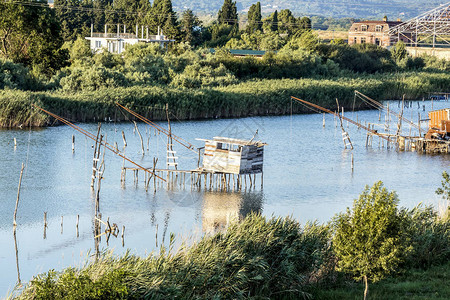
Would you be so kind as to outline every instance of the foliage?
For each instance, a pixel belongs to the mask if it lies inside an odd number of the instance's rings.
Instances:
[[[36,74],[41,73],[49,77],[64,65],[67,58],[67,51],[60,49],[63,43],[60,33],[60,27],[53,10],[48,7],[42,6],[46,1],[34,1],[37,6],[27,5],[22,5],[13,1],[3,2],[0,3],[0,57],[11,60],[17,63],[21,63],[32,68]]]
[[[309,30],[298,30],[294,35],[291,40],[287,43],[286,47],[289,49],[293,50],[302,49],[310,52],[314,52],[317,48],[319,44],[318,37],[313,31]]]
[[[150,24],[153,31],[155,31],[158,26],[162,28],[164,35],[170,38],[176,39],[180,39],[180,32],[179,25],[176,13],[173,9],[171,0],[155,0],[152,7],[151,12],[146,18],[150,18]]]
[[[89,46],[89,42],[80,36],[79,35],[75,41],[73,41],[65,42],[63,48],[68,49],[69,53],[70,61],[72,65],[76,63],[77,60],[80,61],[86,58],[92,57],[93,55],[91,50]]]
[[[406,59],[407,59],[408,55],[405,44],[402,41],[398,41],[395,46],[392,50],[392,55],[393,59],[397,62],[400,62]]]
[[[401,261],[407,247],[403,244],[405,236],[401,227],[401,219],[397,210],[398,198],[395,192],[389,192],[383,186],[382,182],[376,182],[370,190],[368,186],[354,203],[352,211],[348,208],[346,212],[337,215],[334,221],[335,227],[335,233],[333,237],[333,248],[338,259],[338,269],[353,274],[356,279],[364,278],[366,286],[365,299],[367,294],[367,281],[369,280],[374,282],[378,281],[396,270]]]
[[[202,38],[201,21],[199,21],[198,17],[194,15],[193,11],[188,9],[183,12],[181,20],[181,27],[182,41],[191,44],[189,45],[197,46],[201,44]]]
[[[218,22],[219,24],[230,25],[237,25],[238,23],[238,17],[236,5],[236,2],[232,2],[231,0],[224,0],[223,7],[219,10],[218,15]]]
[[[205,237],[199,242],[188,248],[183,248],[176,253],[171,253],[171,245],[168,252],[163,248],[158,256],[151,255],[143,259],[126,253],[123,257],[117,258],[107,255],[79,270],[70,268],[58,273],[52,271],[34,278],[18,298],[22,299],[77,299],[81,298],[98,299],[131,299],[146,298],[157,299],[170,298],[199,299],[238,298],[242,299],[258,297],[288,297],[295,298],[308,296],[304,291],[310,274],[318,269],[329,254],[327,243],[328,239],[328,227],[311,223],[301,228],[299,223],[289,218],[265,218],[254,214],[246,217],[242,222],[230,225],[225,232]]]
[[[249,9],[248,12],[248,23],[246,28],[246,32],[250,34],[255,32],[256,31],[261,31],[262,29],[261,16],[262,18],[261,11],[261,6],[260,2],[255,3],[257,4],[252,4]]]
[[[442,195],[442,198],[447,201],[450,201],[450,176],[445,170],[442,175],[443,179],[441,183],[441,187],[436,190],[436,194],[438,195]]]
[[[178,74],[174,77],[172,81],[172,85],[175,86],[189,88],[209,87],[216,86],[226,86],[237,82],[236,78],[221,64],[216,68],[207,65],[203,66],[199,64],[192,64],[194,65],[189,65],[184,69],[183,73]]]
[[[444,216],[438,216],[437,212],[431,207],[421,207],[420,205],[410,210],[406,209],[401,209],[401,214],[403,231],[407,234],[413,249],[409,254],[404,263],[404,268],[428,268],[433,265],[439,265],[450,261],[450,219],[448,213],[448,206],[445,207],[446,211]]]
[[[32,89],[34,81],[32,77],[29,72],[28,68],[25,67],[21,64],[16,64],[8,60],[0,59],[0,90],[7,89],[21,89],[23,90]]]
[[[425,55],[421,57],[423,60],[425,65],[423,69],[427,69],[444,71],[450,72],[450,61],[444,59],[440,59],[434,56]]]

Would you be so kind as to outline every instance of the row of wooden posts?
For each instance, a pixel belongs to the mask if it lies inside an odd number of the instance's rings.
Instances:
[[[193,170],[157,169],[155,168],[157,160],[155,158],[153,168],[149,168],[153,174],[149,174],[141,168],[122,167],[121,177],[121,181],[124,186],[125,183],[127,171],[133,171],[133,183],[137,185],[139,181],[139,171],[144,171],[144,183],[146,191],[148,191],[151,179],[153,178],[153,183],[154,193],[158,189],[156,188],[165,186],[169,189],[174,189],[175,187],[184,188],[188,185],[190,186],[191,190],[204,188],[206,190],[229,191],[231,190],[236,191],[250,189],[255,189],[257,185],[256,180],[258,174],[236,174],[212,172],[197,170]],[[261,188],[263,188],[263,173],[260,173],[260,180]],[[155,175],[157,175],[165,180],[165,182],[157,181]]]

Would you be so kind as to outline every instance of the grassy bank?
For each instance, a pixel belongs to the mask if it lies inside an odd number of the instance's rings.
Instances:
[[[433,266],[426,270],[422,269],[411,269],[396,277],[386,279],[371,285],[370,290],[370,299],[399,300],[426,300],[430,299],[439,300],[446,300],[450,294],[450,287],[447,282],[450,282],[450,263],[448,263],[438,266]],[[341,300],[360,300],[363,287],[363,282],[348,282],[345,284],[334,288],[328,287],[315,289],[312,293],[314,299]]]
[[[0,90],[0,127],[15,127],[21,125],[43,126],[51,124],[52,120],[42,113],[32,110],[30,104],[34,103],[52,112],[76,122],[90,122],[107,119],[114,120],[124,120],[125,116],[113,104],[118,102],[153,120],[165,119],[163,108],[167,102],[171,111],[178,119],[193,119],[252,116],[257,115],[280,115],[290,113],[291,105],[290,96],[296,96],[334,110],[336,97],[348,109],[353,107],[355,89],[378,100],[387,99],[399,99],[404,93],[407,99],[420,99],[427,96],[429,92],[446,91],[450,85],[450,76],[445,73],[423,73],[409,73],[373,75],[365,75],[354,78],[314,79],[296,79],[252,80],[230,86],[193,89],[164,86],[141,86],[110,88],[76,93],[63,92],[59,90],[51,92],[36,92],[13,90]],[[294,113],[312,112],[301,105],[296,104],[292,106]],[[356,101],[356,109],[364,108],[364,104]]]

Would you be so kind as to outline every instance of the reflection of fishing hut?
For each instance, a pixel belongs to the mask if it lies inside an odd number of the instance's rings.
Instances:
[[[226,193],[206,192],[203,197],[202,218],[202,228],[204,233],[215,233],[224,229],[233,221],[241,220],[247,216],[251,212],[259,213],[262,209],[263,196],[261,192],[241,193]]]
[[[237,181],[236,183],[240,189],[242,184],[247,185],[247,175],[250,187],[255,186],[256,174],[261,174],[261,187],[263,180],[263,163],[264,147],[266,144],[259,141],[237,139],[222,137],[215,137],[212,139],[197,139],[205,142],[202,165],[198,170],[202,172],[213,174],[222,174],[222,180],[228,183],[233,176],[233,186],[235,177]]]

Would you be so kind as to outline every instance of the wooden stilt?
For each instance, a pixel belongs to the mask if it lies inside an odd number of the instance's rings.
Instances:
[[[20,194],[21,184],[23,173],[24,167],[24,163],[22,163],[19,180],[18,189],[17,195],[15,208],[14,212],[13,223],[14,229],[17,225],[16,220],[18,208]]]

